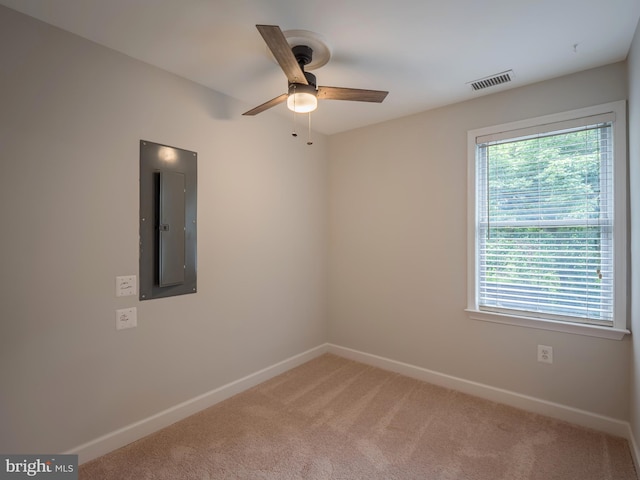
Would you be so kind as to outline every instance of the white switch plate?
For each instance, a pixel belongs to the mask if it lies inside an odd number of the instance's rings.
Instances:
[[[133,308],[121,309],[116,310],[116,329],[119,330],[137,327],[137,311],[136,307],[131,307]]]
[[[553,362],[553,347],[549,346],[542,345],[538,345],[538,361],[540,362],[552,364]]]
[[[136,295],[137,291],[137,280],[135,275],[128,276],[116,276],[116,296],[118,297]]]

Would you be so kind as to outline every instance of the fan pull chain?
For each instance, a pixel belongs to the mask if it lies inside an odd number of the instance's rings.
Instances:
[[[308,115],[308,138],[307,145],[312,145],[313,143],[311,139],[311,112],[309,112]]]
[[[296,132],[296,112],[293,112],[293,126],[292,135],[293,137],[297,137],[298,135]]]
[[[295,90],[296,88],[294,84],[293,88],[294,92],[293,100],[294,104],[293,115],[293,128],[292,135],[293,137],[297,137],[296,128],[296,107],[295,103],[296,101]]]

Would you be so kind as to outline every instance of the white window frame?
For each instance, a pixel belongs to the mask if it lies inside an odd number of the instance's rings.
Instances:
[[[620,340],[630,332],[627,328],[627,211],[627,188],[626,101],[622,100],[605,104],[519,121],[476,129],[468,131],[468,218],[467,241],[468,252],[467,277],[467,311],[470,319],[525,327]],[[478,286],[478,224],[476,202],[477,189],[476,168],[477,138],[492,135],[501,135],[513,131],[525,129],[534,129],[549,124],[609,113],[614,113],[613,131],[614,219],[614,293],[613,326],[603,326],[574,322],[566,322],[533,316],[520,316],[504,313],[481,311],[478,306],[477,290]]]

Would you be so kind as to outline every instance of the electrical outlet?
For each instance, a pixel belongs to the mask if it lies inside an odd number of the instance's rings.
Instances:
[[[116,310],[116,329],[118,330],[137,327],[137,311],[136,307],[131,307],[133,308],[121,309]]]
[[[538,345],[538,361],[540,362],[552,364],[553,362],[553,347],[549,346],[542,345]]]

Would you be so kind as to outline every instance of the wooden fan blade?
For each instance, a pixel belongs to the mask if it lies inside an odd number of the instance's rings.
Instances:
[[[262,112],[283,102],[287,100],[289,94],[285,93],[268,101],[242,114],[245,115],[252,116]]]
[[[320,99],[347,100],[380,103],[384,100],[388,93],[387,91],[335,87],[330,87],[322,86],[318,88],[317,98]]]
[[[278,26],[264,25],[256,25],[257,28],[276,60],[287,77],[289,83],[296,83],[308,85],[308,82],[304,75],[304,73],[292,52],[292,50],[283,33]]]

